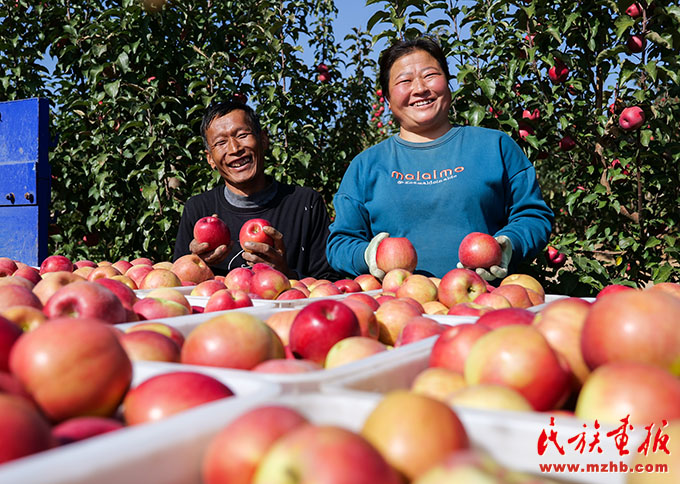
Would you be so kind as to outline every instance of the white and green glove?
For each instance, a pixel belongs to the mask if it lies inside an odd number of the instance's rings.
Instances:
[[[500,235],[494,238],[500,245],[502,252],[501,261],[500,265],[493,265],[488,270],[483,268],[476,268],[475,272],[486,281],[492,281],[496,279],[502,279],[506,277],[508,273],[508,266],[512,256],[512,244],[510,240],[507,236]],[[459,262],[456,268],[464,268],[464,266]]]
[[[373,237],[364,253],[364,258],[367,265],[368,265],[370,274],[382,281],[386,273],[377,267],[376,256],[378,246],[384,239],[389,237],[391,235],[386,232],[382,232]]]

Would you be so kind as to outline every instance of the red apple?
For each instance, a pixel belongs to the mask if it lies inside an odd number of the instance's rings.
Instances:
[[[94,267],[91,271],[87,271],[87,281],[93,281],[102,278],[109,278],[114,276],[121,275],[120,271],[111,265],[108,265],[95,268]]]
[[[23,398],[13,395],[0,393],[0,434],[2,438],[0,442],[0,464],[43,451],[53,447],[55,443],[51,435],[51,428],[48,422],[33,405]]]
[[[518,129],[518,134],[521,139],[526,139],[527,136],[531,136],[535,134],[534,130],[532,126],[525,122],[520,121],[518,124],[519,128]]]
[[[639,2],[635,2],[628,6],[625,12],[631,17],[633,18],[637,18],[641,16],[643,11],[642,7]]]
[[[83,417],[75,417],[64,421],[52,428],[52,436],[59,445],[64,445],[83,440],[99,435],[120,429],[124,427],[123,423],[119,420],[108,417],[99,417],[85,416]]]
[[[382,289],[382,285],[380,281],[371,274],[362,274],[353,278],[361,287],[363,291],[378,290]]]
[[[9,356],[11,348],[23,333],[22,329],[20,327],[4,317],[0,316],[0,372],[5,372],[9,370]]]
[[[536,107],[533,111],[525,110],[523,110],[522,114],[522,118],[531,121],[536,121],[540,119],[540,110]]]
[[[474,271],[467,269],[460,269],[456,268],[449,271],[443,276],[438,289],[438,300],[449,307],[462,302],[472,302],[479,295],[487,291],[485,281]]]
[[[572,137],[567,135],[562,138],[559,143],[560,150],[565,151],[569,151],[576,147],[576,143]]]
[[[117,280],[102,278],[94,282],[105,287],[115,294],[121,302],[124,308],[129,311],[132,311],[134,305],[138,300],[136,293],[127,285]]]
[[[618,284],[610,284],[603,287],[596,295],[596,299],[600,299],[605,296],[609,294],[618,293],[616,292],[635,290],[635,288],[626,285]]]
[[[623,129],[627,131],[635,130],[642,126],[645,121],[645,114],[643,110],[638,106],[631,106],[623,109],[619,118],[619,126]]]
[[[181,349],[184,343],[185,338],[181,331],[174,327],[164,323],[158,322],[142,322],[127,328],[125,332],[143,331],[141,330],[156,331],[170,338]]]
[[[417,265],[417,254],[415,249],[411,242],[405,237],[387,237],[381,241],[376,250],[376,263],[378,268],[387,273],[394,269],[403,269],[409,272],[413,272]]]
[[[204,312],[210,312],[234,309],[253,306],[252,300],[250,298],[245,292],[236,290],[232,291],[226,289],[222,289],[212,294],[208,300],[204,308]]]
[[[65,271],[70,272],[74,271],[74,266],[71,260],[65,256],[57,255],[52,255],[43,260],[40,266],[40,274],[42,275],[49,272]]]
[[[145,257],[140,257],[132,260],[130,262],[133,266],[136,265],[147,265],[151,266],[155,263],[150,259]]]
[[[455,316],[480,316],[492,310],[493,308],[473,302],[467,302],[455,304],[445,312],[443,314]]]
[[[29,266],[19,268],[14,272],[13,277],[22,277],[30,281],[35,285],[42,280],[42,278],[39,271]]]
[[[256,298],[274,300],[282,292],[291,288],[289,279],[284,274],[277,270],[271,268],[254,272],[251,282],[250,292],[256,296]]]
[[[550,79],[553,84],[560,84],[566,81],[569,74],[569,70],[567,66],[559,59],[555,59],[555,63],[553,67],[550,68],[548,74]]]
[[[437,338],[431,352],[429,362],[429,367],[440,367],[449,369],[463,375],[465,362],[470,351],[474,343],[482,336],[490,331],[490,329],[478,324],[468,323],[463,323],[447,329]]]
[[[396,295],[398,298],[409,297],[417,301],[422,304],[428,302],[437,300],[437,295],[438,291],[437,287],[429,277],[419,274],[413,274],[406,277],[401,285],[397,288]]]
[[[114,329],[100,320],[88,319],[57,318],[22,336],[15,345],[10,355],[10,368],[48,417],[55,421],[61,421],[71,417],[88,415],[97,416],[111,416],[116,410],[130,384],[132,377],[132,366],[130,360],[118,340]]]
[[[231,240],[231,235],[228,227],[223,221],[216,217],[210,216],[199,219],[195,224],[193,230],[193,238],[199,243],[208,243],[207,251],[211,251],[222,245],[226,245],[228,246]]]
[[[287,290],[286,290],[279,294],[276,298],[276,300],[292,300],[305,299],[309,296],[299,289],[292,288]]]
[[[361,292],[362,288],[359,283],[352,279],[342,279],[332,283],[343,293],[352,293]]]
[[[212,279],[201,282],[192,289],[190,296],[199,296],[208,297],[210,296],[219,290],[225,289],[228,287],[223,282]]]
[[[300,309],[294,309],[292,310],[286,310],[274,312],[264,322],[275,331],[281,340],[284,346],[289,346],[289,338],[290,328],[296,316],[300,311]]]
[[[279,405],[263,405],[242,414],[228,424],[211,439],[205,451],[201,464],[202,483],[207,484],[250,484],[257,468],[266,453],[277,440],[294,429],[307,423],[307,419],[295,410]]]
[[[493,309],[497,309],[510,308],[511,305],[507,298],[506,298],[500,294],[493,292],[486,292],[481,294],[474,299],[473,303],[479,305],[487,307]]]
[[[450,327],[440,323],[430,318],[422,316],[418,316],[411,319],[405,324],[395,342],[394,347],[398,347],[440,334]]]
[[[469,441],[465,429],[457,415],[449,406],[435,399],[403,390],[396,390],[386,394],[364,421],[361,434],[376,447],[389,463],[409,480],[414,480],[449,454],[469,447]]]
[[[657,365],[680,376],[680,299],[661,292],[632,290],[619,292],[597,299],[592,305],[583,324],[581,344],[584,359],[589,368],[594,369],[603,364],[618,361],[633,361]]]
[[[225,276],[224,285],[231,290],[241,290],[247,293],[251,292],[251,281],[254,273],[251,269],[242,267],[233,269]]]
[[[6,257],[0,257],[0,277],[11,276],[14,272],[18,270],[18,266],[13,259]]]
[[[676,297],[680,297],[680,283],[666,282],[660,282],[662,283],[657,283],[647,289],[651,291],[661,291]]]
[[[23,286],[11,284],[13,285],[0,285],[0,311],[3,311],[14,306],[29,306],[41,309],[43,305],[38,297],[30,289]]]
[[[379,338],[379,325],[374,311],[371,306],[359,299],[352,299],[348,298],[341,301],[353,311],[359,323],[361,336],[377,339]]]
[[[361,329],[357,318],[352,310],[340,301],[329,299],[323,299],[311,303],[304,307],[296,316],[290,328],[289,343],[292,352],[297,358],[308,359],[323,364],[328,352],[333,345],[342,339],[352,336],[359,336]]]
[[[123,401],[123,413],[125,422],[129,425],[135,425],[158,421],[185,410],[216,400],[233,396],[232,390],[226,385],[212,376],[192,371],[172,371],[174,372],[160,374],[149,378],[130,390]]]
[[[121,275],[123,274],[133,266],[129,261],[121,259],[117,261],[112,264],[112,267],[116,268],[120,273]]]
[[[638,53],[643,51],[646,45],[646,38],[641,35],[631,35],[628,39],[626,45],[628,49],[631,53]]]
[[[251,219],[244,223],[239,232],[239,242],[244,251],[248,251],[245,246],[245,242],[263,243],[272,246],[274,245],[274,240],[264,231],[264,227],[271,226],[270,222],[264,219]]]
[[[95,318],[113,324],[125,322],[127,318],[127,312],[120,299],[110,290],[103,285],[87,281],[81,281],[66,285],[53,294],[44,306],[43,311],[49,319],[60,317],[89,318]]]
[[[249,370],[266,359],[284,358],[284,351],[282,341],[269,326],[255,316],[246,313],[233,311],[226,312],[200,324],[189,333],[182,348],[181,359],[182,363]]]
[[[553,267],[560,267],[565,264],[566,259],[566,255],[560,252],[552,246],[548,246],[546,251],[548,264]]]
[[[529,296],[526,289],[522,286],[517,284],[502,284],[491,292],[497,295],[500,295],[507,299],[513,308],[528,308],[534,305]]]
[[[396,342],[401,332],[408,322],[414,318],[422,315],[424,311],[418,309],[405,299],[396,298],[391,300],[386,301],[375,311],[375,315],[378,322],[379,330],[379,339],[382,343],[393,346]]]
[[[464,237],[459,246],[458,251],[459,260],[464,267],[473,269],[478,268],[488,268],[501,263],[502,251],[500,245],[493,236],[479,232],[472,232]]]
[[[180,281],[189,281],[197,284],[214,278],[213,272],[207,264],[197,254],[188,254],[178,258],[172,265],[171,271],[178,277]]]
[[[128,355],[131,361],[158,361],[178,363],[180,360],[180,349],[175,342],[165,335],[157,331],[145,330],[137,330],[119,335],[118,339]]]
[[[75,268],[78,269],[84,267],[89,267],[96,268],[97,264],[94,262],[90,260],[79,260],[74,263]]]
[[[395,294],[398,289],[411,274],[408,270],[401,268],[394,268],[393,270],[387,271],[383,279],[382,284],[382,288],[383,292],[389,292]]]
[[[154,270],[151,265],[141,264],[137,264],[132,267],[126,271],[125,275],[134,281],[138,288],[140,287],[142,282],[148,273]]]
[[[158,269],[153,269],[145,275],[140,284],[138,284],[140,289],[153,289],[163,287],[181,287],[181,281],[177,275],[169,269],[157,268]]]
[[[531,325],[533,322],[536,314],[525,309],[519,308],[511,308],[498,309],[487,312],[479,317],[476,322],[476,324],[480,324],[490,329],[494,329],[505,326],[512,325]]]
[[[564,402],[570,392],[570,377],[557,355],[539,331],[531,325],[509,325],[490,331],[478,339],[472,347],[465,362],[464,374],[467,384],[488,383],[506,385],[518,391],[529,401],[535,410],[542,411],[556,408]]]
[[[367,294],[361,293],[352,293],[347,296],[343,301],[352,300],[357,300],[362,302],[370,307],[373,311],[377,310],[380,305],[375,298]]]
[[[342,291],[334,284],[329,282],[325,283],[315,284],[311,290],[310,288],[309,298],[326,297],[331,296],[335,296],[343,294]]]

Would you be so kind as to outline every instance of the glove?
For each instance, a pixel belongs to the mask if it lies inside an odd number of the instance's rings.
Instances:
[[[370,241],[368,246],[364,254],[364,259],[369,268],[370,274],[382,281],[386,273],[377,267],[376,256],[378,246],[384,239],[389,237],[391,235],[386,232],[382,232],[377,235]]]
[[[502,252],[501,261],[500,265],[496,265],[492,266],[487,270],[483,268],[476,268],[475,272],[486,281],[492,281],[498,278],[502,279],[506,277],[508,273],[508,266],[512,256],[512,244],[510,240],[507,236],[501,235],[494,238],[500,245]],[[456,268],[464,268],[464,266],[459,262]]]

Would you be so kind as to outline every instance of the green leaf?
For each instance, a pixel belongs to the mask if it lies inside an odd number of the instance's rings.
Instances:
[[[493,80],[489,79],[481,79],[477,81],[477,85],[482,89],[482,91],[487,99],[492,100],[495,94],[496,90],[496,84]]]
[[[662,243],[659,239],[653,236],[648,239],[644,246],[645,249],[656,247]]]
[[[474,105],[471,110],[469,114],[469,120],[472,126],[479,126],[485,115],[485,111],[484,108],[478,105]]]
[[[116,98],[117,97],[120,85],[120,81],[116,79],[116,81],[109,83],[105,84],[104,87],[105,92],[112,98]]]
[[[120,67],[123,73],[126,73],[130,71],[129,64],[129,58],[126,52],[121,52],[118,57],[117,59],[117,63]]]

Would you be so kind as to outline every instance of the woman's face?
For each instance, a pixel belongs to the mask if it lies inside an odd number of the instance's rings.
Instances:
[[[400,124],[401,129],[400,136],[407,141],[422,142],[438,138],[447,132],[451,126],[448,117],[451,101],[451,95],[446,76],[436,59],[427,52],[422,50],[416,50],[401,57],[395,61],[390,70],[389,81],[389,106],[394,116]]]

